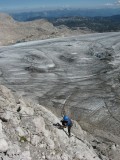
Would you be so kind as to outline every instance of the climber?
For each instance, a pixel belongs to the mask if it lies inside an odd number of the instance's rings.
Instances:
[[[72,125],[73,125],[71,120],[68,116],[64,115],[63,119],[61,120],[62,124],[63,129],[64,128],[68,127],[68,135],[70,138],[71,134],[71,129]]]

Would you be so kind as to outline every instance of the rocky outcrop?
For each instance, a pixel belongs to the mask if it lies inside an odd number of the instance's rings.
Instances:
[[[53,113],[42,106],[33,103],[29,101],[25,102],[21,97],[17,103],[11,92],[5,86],[0,86],[0,143],[0,160],[39,160],[37,159],[45,160],[43,159],[50,160],[99,160],[99,159],[92,146],[85,140],[85,136],[87,133],[83,131],[76,121],[74,123],[72,135],[69,139],[67,134],[67,130],[61,130],[57,128],[52,124],[59,123],[60,119],[56,117]],[[6,120],[4,122],[3,118]]]
[[[0,120],[0,152],[6,152],[8,149],[8,144],[6,140],[5,139],[2,129],[2,124]]]

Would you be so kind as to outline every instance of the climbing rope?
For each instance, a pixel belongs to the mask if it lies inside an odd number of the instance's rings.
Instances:
[[[77,93],[77,90],[80,88],[76,87],[72,90],[74,91],[71,91],[71,93],[65,100],[62,108],[61,115],[61,116],[65,115],[69,115],[70,114],[66,112],[69,112],[69,109],[65,107],[68,106],[69,100],[72,99],[73,99],[73,96],[74,98]]]

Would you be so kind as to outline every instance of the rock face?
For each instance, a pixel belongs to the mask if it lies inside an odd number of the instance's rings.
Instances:
[[[86,132],[82,131],[81,127],[75,121],[72,130],[72,137],[68,138],[67,132],[65,128],[65,130],[61,130],[55,127],[52,123],[59,123],[60,120],[51,112],[42,106],[33,103],[29,101],[24,102],[22,98],[16,103],[15,99],[11,92],[4,86],[0,86],[0,143],[0,160],[39,160],[37,159],[45,160],[43,159],[50,160],[100,160],[94,150],[92,146],[85,140]],[[3,119],[3,114],[7,116],[9,112],[9,120],[5,121]],[[79,137],[79,139],[75,137]],[[74,131],[76,134],[75,136]],[[23,110],[24,107],[24,112]]]
[[[4,136],[2,129],[2,124],[0,120],[0,152],[6,152],[8,149],[8,144],[5,139]]]
[[[74,35],[88,33],[85,31],[80,31],[82,30],[77,31],[73,31],[69,29],[66,27],[60,28],[54,27],[52,23],[48,22],[48,21],[43,19],[29,22],[18,22],[14,20],[10,16],[6,14],[0,13],[0,46],[3,45],[5,45],[17,43],[27,41],[43,39],[52,38],[62,36]]]

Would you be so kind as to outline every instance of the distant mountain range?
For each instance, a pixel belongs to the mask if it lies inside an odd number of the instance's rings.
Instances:
[[[102,14],[102,10],[96,10],[92,11],[88,10],[88,12],[85,12],[85,10],[76,10],[66,9],[68,10],[62,9],[64,10],[55,10],[39,12],[33,12],[15,13],[11,13],[12,17],[6,14],[0,14],[0,45],[5,45],[13,43],[17,43],[27,41],[42,39],[58,37],[78,35],[80,34],[98,32],[113,32],[120,31],[120,14],[109,16],[97,16],[93,17],[92,18],[93,12],[95,16],[95,11]],[[91,13],[91,16],[80,16],[80,12],[82,15],[83,13],[87,15],[89,13]],[[104,15],[107,14],[109,10],[103,11]],[[114,10],[114,9],[111,11],[119,11],[119,9]]]
[[[120,8],[111,8],[95,9],[74,9],[66,8],[64,9],[48,10],[42,10],[34,12],[31,11],[27,12],[14,13],[10,13],[10,14],[15,20],[20,21],[29,21],[42,18],[46,18],[49,19],[53,18],[70,17],[74,16],[89,17],[94,17],[99,16],[104,17],[108,16],[119,15],[120,13]]]
[[[55,26],[59,26],[63,25],[68,27],[69,29],[74,30],[80,29],[83,30],[89,30],[95,32],[105,32],[120,31],[120,14],[109,16],[105,16],[106,15],[110,15],[110,13],[113,14],[112,10],[113,11],[117,13],[119,10],[120,9],[113,10],[115,9],[109,10],[104,10],[100,9],[102,10],[89,10],[85,12],[84,10],[58,10],[42,12],[30,12],[22,13],[12,14],[12,16],[15,20],[22,21],[31,21],[41,19],[43,18],[48,20],[50,22]],[[101,15],[99,14],[104,15],[104,16],[99,16],[91,17],[94,15]],[[83,15],[87,15],[85,16],[83,16]],[[86,16],[88,15],[90,16]]]
[[[105,32],[120,31],[120,15],[113,15],[115,16],[103,17],[71,17],[55,18],[50,20],[53,24],[55,26],[65,25],[66,26],[73,30],[75,30],[79,28],[79,29],[83,29],[87,28],[92,31],[97,32]]]
[[[12,13],[9,14],[16,20],[19,21],[30,21],[42,19],[46,19],[50,22],[52,22],[54,26],[58,26],[63,25],[67,26],[69,29],[76,30],[76,29],[89,30],[93,32],[107,32],[116,31],[120,31],[120,8],[116,8],[92,9],[72,9],[66,8],[68,9],[60,9],[44,11],[30,12]]]

